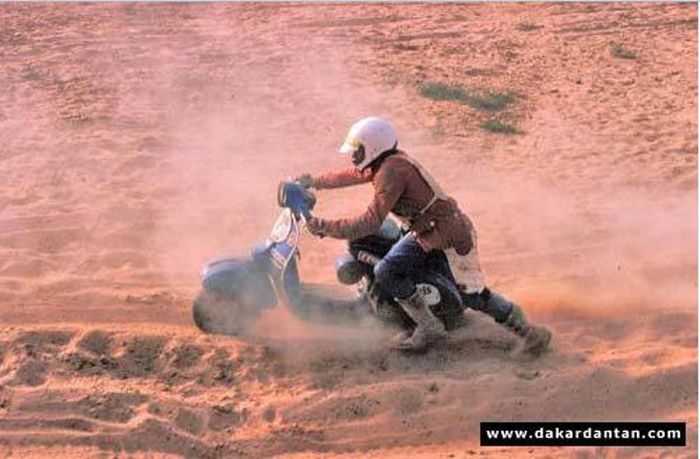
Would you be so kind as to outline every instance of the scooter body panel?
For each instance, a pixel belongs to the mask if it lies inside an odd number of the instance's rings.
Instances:
[[[202,274],[203,293],[213,293],[218,298],[235,302],[243,320],[247,317],[258,317],[261,312],[275,307],[280,300],[284,300],[292,312],[302,320],[319,321],[326,323],[356,321],[373,314],[377,319],[410,328],[413,324],[393,299],[374,279],[372,266],[358,261],[358,252],[365,249],[381,259],[401,236],[401,231],[395,223],[387,222],[376,235],[350,242],[347,255],[336,266],[340,283],[353,284],[360,280],[364,282],[359,294],[302,283],[299,274],[298,263],[301,226],[309,217],[315,202],[314,195],[296,183],[283,183],[277,197],[282,210],[267,240],[253,248],[250,258],[226,258],[208,263]],[[463,311],[461,297],[444,253],[437,251],[429,255],[425,268],[415,272],[415,279],[421,292],[432,301],[431,307],[437,315],[447,322]],[[200,301],[198,305],[200,319],[206,315],[207,305]]]

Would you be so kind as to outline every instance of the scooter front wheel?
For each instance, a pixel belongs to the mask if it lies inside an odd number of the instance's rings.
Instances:
[[[248,307],[238,295],[228,294],[224,296],[207,290],[202,290],[195,299],[193,303],[193,319],[196,326],[205,333],[232,335],[248,335],[259,319],[261,314],[260,310]]]

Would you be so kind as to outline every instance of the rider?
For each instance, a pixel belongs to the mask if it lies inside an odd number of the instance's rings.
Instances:
[[[471,221],[459,208],[455,200],[445,194],[435,181],[417,161],[399,149],[396,133],[391,123],[379,117],[368,117],[358,121],[351,127],[340,152],[351,157],[354,167],[340,172],[316,176],[304,174],[296,179],[303,185],[320,189],[331,189],[372,182],[375,190],[374,198],[365,212],[354,218],[331,220],[313,217],[307,221],[309,231],[314,235],[354,240],[377,232],[390,211],[408,225],[409,232],[399,240],[376,266],[374,270],[377,281],[391,294],[416,325],[412,335],[400,338],[395,344],[398,349],[418,350],[447,335],[444,324],[434,315],[411,277],[411,266],[420,265],[430,250],[444,250],[457,279],[463,285],[462,296],[467,306],[486,313],[524,339],[524,350],[535,353],[546,350],[552,335],[546,328],[533,325],[527,321],[520,306],[487,289],[478,259],[476,233]]]

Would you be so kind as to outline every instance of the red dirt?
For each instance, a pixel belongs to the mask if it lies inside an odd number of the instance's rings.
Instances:
[[[211,457],[345,455],[353,457],[470,456],[520,457],[522,449],[479,449],[477,431],[481,420],[687,420],[689,448],[614,450],[613,456],[694,457],[697,453],[697,4],[460,4],[434,5],[174,4],[85,4],[0,5],[0,219],[0,453],[25,457],[99,456],[105,453]],[[276,213],[274,190],[280,178],[341,167],[342,159],[334,153],[350,122],[375,112],[396,121],[402,146],[422,161],[474,219],[480,231],[481,256],[490,284],[519,302],[555,332],[554,350],[535,362],[521,362],[509,356],[516,341],[488,319],[477,316],[445,344],[415,358],[392,354],[377,346],[374,334],[304,325],[278,312],[265,320],[266,338],[249,342],[202,334],[190,323],[190,300],[197,290],[199,270],[208,259],[226,253],[244,253],[268,232]],[[451,101],[432,101],[421,96],[418,87],[432,81],[518,94],[512,105],[494,115]],[[343,243],[306,237],[303,248],[302,277],[318,282],[334,283],[332,262]],[[363,210],[372,190],[363,188],[319,194],[319,216],[350,215]],[[527,449],[532,456],[604,455],[607,449]],[[504,136],[479,127],[491,118],[515,125],[522,133]],[[633,60],[613,56],[613,42],[636,52]]]

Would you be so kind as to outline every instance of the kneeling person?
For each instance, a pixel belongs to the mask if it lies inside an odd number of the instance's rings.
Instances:
[[[319,189],[331,189],[372,182],[375,190],[374,197],[367,210],[356,218],[329,220],[315,217],[308,220],[308,228],[314,235],[353,240],[375,233],[380,227],[390,211],[408,224],[411,231],[400,239],[374,268],[377,281],[391,294],[406,313],[417,324],[412,335],[403,337],[394,346],[400,349],[421,350],[447,334],[444,325],[430,310],[411,277],[411,267],[422,264],[430,250],[445,250],[456,279],[464,286],[463,299],[469,307],[482,311],[525,339],[525,351],[540,353],[549,345],[551,334],[546,328],[533,325],[527,321],[520,307],[486,288],[478,259],[476,233],[470,220],[459,208],[455,200],[448,196],[418,162],[399,149],[396,133],[390,122],[378,117],[367,117],[352,125],[340,152],[351,156],[354,167],[339,172],[313,177],[307,173],[297,178],[302,185]]]

